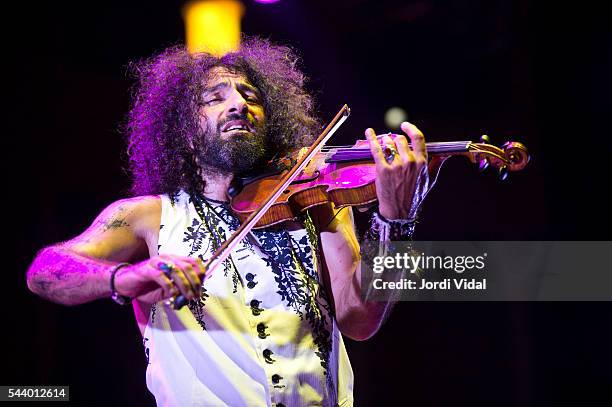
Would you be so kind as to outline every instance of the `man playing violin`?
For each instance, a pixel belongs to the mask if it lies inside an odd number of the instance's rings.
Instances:
[[[312,98],[303,90],[304,76],[295,66],[296,58],[291,50],[254,38],[246,39],[239,51],[219,58],[205,53],[191,54],[182,48],[171,48],[135,66],[139,81],[126,129],[135,196],[109,205],[85,232],[71,240],[45,248],[38,253],[27,274],[28,286],[38,295],[61,304],[74,305],[109,297],[121,304],[132,303],[148,358],[147,384],[160,406],[216,405],[246,406],[263,405],[352,405],[353,374],[340,333],[358,341],[371,337],[380,327],[391,306],[387,303],[367,301],[361,298],[360,249],[350,208],[319,207],[306,213],[297,221],[253,231],[214,272],[209,273],[202,265],[239,224],[228,203],[228,189],[236,174],[261,171],[271,159],[308,145],[322,128],[313,112]],[[377,169],[376,190],[379,203],[367,237],[382,242],[411,238],[416,211],[427,187],[427,154],[423,134],[411,123],[401,125],[413,148],[404,136],[378,138],[372,129],[365,130]],[[189,303],[177,310],[168,301],[182,294]]]

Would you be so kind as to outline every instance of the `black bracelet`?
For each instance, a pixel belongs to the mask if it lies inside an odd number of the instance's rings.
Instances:
[[[115,287],[115,276],[118,270],[122,268],[130,265],[130,263],[123,262],[118,264],[111,270],[110,277],[110,281],[111,297],[117,304],[122,305],[126,305],[132,302],[132,298],[118,294]]]

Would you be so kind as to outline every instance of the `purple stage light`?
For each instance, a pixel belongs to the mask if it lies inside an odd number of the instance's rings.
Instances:
[[[279,1],[280,0],[254,0],[259,3],[266,4],[275,3]]]

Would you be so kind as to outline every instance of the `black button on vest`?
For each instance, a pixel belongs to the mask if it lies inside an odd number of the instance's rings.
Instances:
[[[264,323],[259,323],[257,326],[258,337],[262,339],[264,339],[268,336],[270,335],[265,332],[265,331],[267,327],[266,326]]]
[[[251,310],[253,315],[256,316],[260,315],[260,313],[264,310],[260,308],[259,307],[260,301],[253,299],[250,303]]]
[[[266,363],[271,364],[274,362],[276,361],[270,357],[274,353],[268,349],[265,349],[263,352],[264,359]]]
[[[251,273],[247,273],[245,277],[247,281],[248,281],[247,286],[249,289],[253,289],[256,286],[257,282],[255,281],[253,281],[255,277],[255,275]]]

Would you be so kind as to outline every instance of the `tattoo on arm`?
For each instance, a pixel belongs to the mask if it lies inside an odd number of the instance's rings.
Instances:
[[[74,305],[110,296],[109,273],[114,263],[98,259],[93,259],[57,246],[52,246],[41,251],[30,267],[27,274],[28,285],[33,292],[51,301],[67,305]]]
[[[103,221],[103,232],[105,232],[111,229],[116,229],[124,227],[128,227],[130,226],[125,220],[125,218],[116,218],[107,221]]]
[[[126,212],[126,208],[124,206],[120,206],[116,209],[116,213],[112,216],[102,218],[95,223],[102,229],[102,233],[112,229],[117,229],[130,226],[126,220],[128,216],[133,212],[131,211]]]

